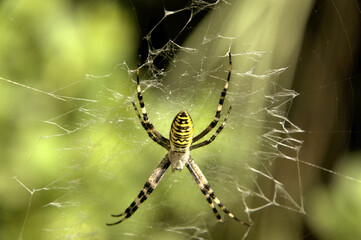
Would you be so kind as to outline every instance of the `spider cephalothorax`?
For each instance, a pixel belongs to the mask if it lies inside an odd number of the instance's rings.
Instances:
[[[163,136],[157,131],[149,120],[147,114],[141,90],[139,79],[139,66],[137,69],[137,94],[142,113],[142,117],[133,101],[132,103],[135,111],[138,117],[140,122],[150,138],[163,147],[168,150],[168,152],[146,182],[137,197],[123,213],[111,216],[116,217],[123,217],[118,221],[106,225],[110,226],[118,224],[130,217],[149,196],[157,186],[161,180],[169,166],[172,166],[172,171],[181,170],[186,166],[212,209],[217,219],[221,222],[223,222],[222,218],[215,207],[214,203],[231,218],[244,225],[249,226],[249,224],[235,217],[222,203],[215,195],[203,173],[190,156],[190,151],[209,144],[214,140],[224,127],[231,110],[231,105],[224,119],[210,139],[201,142],[197,144],[193,144],[201,139],[215,127],[219,121],[222,108],[229,84],[231,73],[231,53],[229,53],[229,67],[227,79],[221,95],[214,119],[201,133],[193,137],[193,123],[191,118],[187,111],[183,110],[179,112],[173,121],[168,139]]]

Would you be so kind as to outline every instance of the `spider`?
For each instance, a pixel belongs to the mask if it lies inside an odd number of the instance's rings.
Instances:
[[[146,131],[149,137],[158,144],[169,151],[153,172],[136,198],[124,212],[120,214],[110,216],[117,217],[121,217],[121,219],[113,223],[107,223],[108,227],[118,224],[131,217],[141,205],[149,196],[157,186],[161,180],[170,165],[174,173],[175,170],[180,171],[186,166],[202,193],[205,197],[215,216],[219,222],[224,222],[221,216],[217,210],[215,204],[231,218],[248,227],[251,225],[241,220],[231,213],[217,197],[200,169],[193,160],[190,155],[190,151],[207,145],[214,141],[217,136],[223,129],[229,116],[232,107],[230,106],[223,121],[210,139],[194,144],[201,139],[207,134],[216,126],[220,119],[220,115],[229,84],[232,64],[231,55],[229,51],[229,69],[226,83],[221,94],[214,120],[210,123],[208,127],[195,137],[193,137],[193,123],[191,118],[187,111],[183,110],[177,114],[172,123],[169,136],[170,139],[167,139],[158,132],[148,118],[141,90],[139,78],[139,65],[137,68],[137,94],[143,118],[141,116],[134,101],[132,104],[141,124]]]

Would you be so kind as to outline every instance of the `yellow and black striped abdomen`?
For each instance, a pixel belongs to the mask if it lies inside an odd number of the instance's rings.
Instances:
[[[191,118],[187,111],[183,110],[175,117],[175,118],[172,124],[170,134],[170,138],[171,150],[174,151],[180,152],[184,152],[188,150],[192,142],[193,134],[193,123]]]

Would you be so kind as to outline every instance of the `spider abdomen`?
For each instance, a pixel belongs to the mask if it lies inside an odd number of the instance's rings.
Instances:
[[[171,128],[170,135],[170,139],[171,151],[180,152],[184,152],[188,151],[191,145],[193,137],[193,123],[191,118],[187,111],[183,110],[179,112],[173,121]]]

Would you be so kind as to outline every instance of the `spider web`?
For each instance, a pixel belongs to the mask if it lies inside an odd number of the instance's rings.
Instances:
[[[2,204],[7,211],[2,220],[7,223],[0,231],[0,239],[26,239],[36,236],[40,239],[293,239],[317,238],[324,239],[357,239],[361,234],[355,230],[360,216],[360,156],[344,154],[347,139],[360,134],[357,126],[352,127],[346,113],[353,111],[346,103],[357,104],[359,85],[354,84],[355,58],[359,38],[360,6],[357,1],[296,1],[288,2],[240,1],[190,1],[173,3],[165,1],[147,6],[145,2],[89,1],[74,4],[70,1],[33,2],[31,8],[22,0],[1,2],[1,30],[5,33],[0,71],[4,96],[8,103],[1,111],[7,115],[3,130],[4,170],[3,179],[10,187],[2,187]],[[109,214],[119,214],[129,205],[166,152],[149,139],[134,113],[131,101],[137,102],[135,91],[137,50],[134,44],[137,28],[142,36],[140,78],[149,118],[160,133],[167,137],[173,117],[182,109],[189,111],[195,125],[195,134],[200,133],[213,119],[228,72],[228,52],[232,53],[232,76],[221,119],[231,104],[232,110],[225,128],[213,143],[190,154],[202,170],[218,197],[235,216],[253,225],[248,229],[224,215],[225,224],[219,224],[187,170],[175,173],[168,171],[156,190],[131,218],[116,227],[107,227],[104,223],[115,221]],[[341,205],[353,206],[352,210],[333,208]],[[25,54],[5,50],[24,49]],[[158,39],[166,32],[166,41]]]

